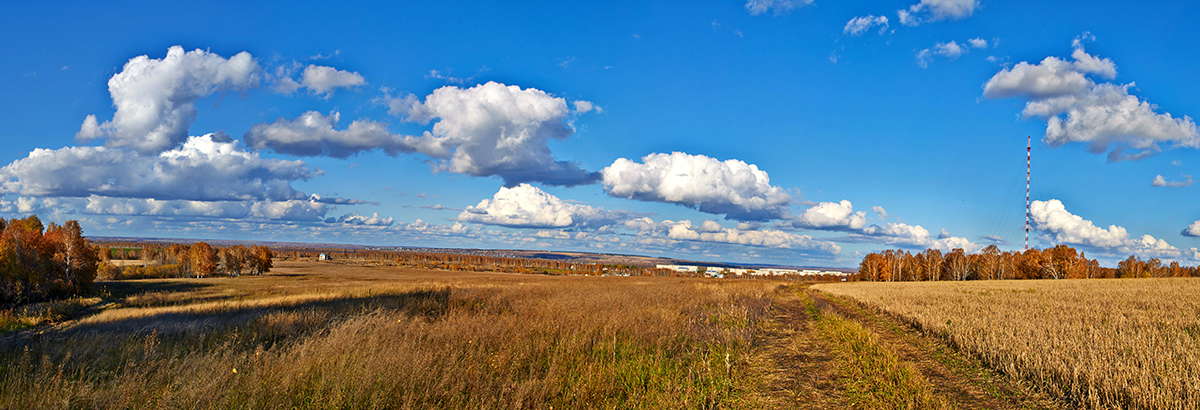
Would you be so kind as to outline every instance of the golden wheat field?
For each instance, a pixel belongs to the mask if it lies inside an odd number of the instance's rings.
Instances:
[[[899,317],[929,334],[937,335],[963,351],[1012,377],[1023,379],[1075,406],[1098,409],[1200,409],[1200,279],[1170,278],[1164,279],[1064,280],[1051,281],[879,282],[816,285],[813,289],[858,301],[874,309]]]
[[[759,322],[768,310],[776,283],[672,278],[581,277],[477,273],[280,262],[273,275],[254,277],[126,281],[98,284],[111,302],[101,312],[33,333],[6,337],[0,347],[0,408],[714,408],[753,407],[746,365]]]

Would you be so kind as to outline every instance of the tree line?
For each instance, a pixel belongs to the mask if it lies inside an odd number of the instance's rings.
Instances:
[[[100,248],[103,261],[100,270],[100,276],[109,279],[163,278],[172,277],[207,277],[218,273],[233,276],[239,276],[245,273],[259,275],[269,272],[272,267],[273,252],[267,246],[252,246],[248,248],[241,245],[235,245],[222,248],[212,246],[203,241],[192,244],[146,244],[136,248],[123,243],[118,246],[107,245]],[[123,259],[133,259],[141,261],[141,266],[127,265],[123,269],[110,263],[110,258]]]
[[[904,281],[1038,279],[1127,278],[1168,277],[1200,277],[1200,266],[1185,267],[1174,261],[1166,263],[1157,258],[1142,259],[1133,255],[1121,262],[1114,268],[1101,267],[1095,259],[1088,260],[1083,252],[1066,245],[1059,245],[1044,249],[1031,248],[1022,252],[1014,251],[1002,251],[995,245],[990,245],[978,253],[968,254],[963,249],[957,248],[945,253],[936,248],[914,253],[901,250],[887,250],[866,255],[860,264],[857,279],[867,281]]]
[[[89,293],[96,277],[99,261],[98,252],[82,234],[82,229],[77,221],[71,220],[60,226],[52,222],[47,227],[36,215],[21,219],[6,220],[0,217],[0,305],[14,305]]]

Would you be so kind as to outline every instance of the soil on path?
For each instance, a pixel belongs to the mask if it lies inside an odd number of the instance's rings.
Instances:
[[[765,334],[766,350],[765,381],[770,404],[777,409],[840,409],[845,407],[840,384],[836,377],[836,362],[831,350],[814,325],[814,318],[809,309],[808,296],[792,287],[781,287],[778,291],[772,321]]]
[[[955,351],[942,340],[923,334],[889,315],[872,312],[851,301],[841,300],[806,288],[788,287],[779,289],[773,320],[765,335],[764,381],[769,402],[776,408],[827,409],[846,408],[841,381],[837,372],[837,362],[827,341],[813,324],[816,319],[809,309],[810,304],[817,309],[834,311],[850,320],[856,321],[872,332],[881,345],[894,352],[901,359],[913,365],[932,386],[935,393],[947,399],[958,409],[1059,409],[1059,404],[1031,388],[995,372]]]

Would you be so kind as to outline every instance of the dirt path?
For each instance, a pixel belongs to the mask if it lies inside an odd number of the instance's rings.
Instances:
[[[773,407],[779,409],[844,409],[841,389],[836,378],[836,363],[832,353],[814,326],[813,318],[808,309],[808,296],[790,287],[779,291],[773,317],[773,322],[766,335],[768,362],[768,374],[764,376]]]
[[[901,359],[912,364],[931,384],[935,393],[951,401],[956,409],[1058,409],[1058,404],[1027,387],[1013,382],[962,356],[939,340],[925,336],[890,317],[868,311],[851,302],[833,299],[826,295],[799,287],[779,289],[772,322],[765,333],[765,359],[761,371],[769,401],[774,408],[827,409],[846,409],[846,400],[837,370],[837,362],[828,343],[815,326],[815,318],[809,310],[809,300],[815,308],[833,310],[845,317],[861,324],[873,333],[880,344],[895,352]]]
[[[1053,401],[1026,386],[1014,382],[955,351],[940,340],[924,335],[890,316],[869,311],[853,302],[835,299],[819,292],[806,290],[807,295],[813,299],[816,306],[832,308],[843,316],[859,323],[872,332],[880,343],[893,351],[903,360],[913,365],[931,384],[935,393],[950,400],[957,409],[1056,409],[1060,407]]]

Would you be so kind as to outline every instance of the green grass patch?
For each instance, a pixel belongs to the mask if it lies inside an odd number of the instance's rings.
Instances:
[[[950,408],[947,401],[933,393],[930,384],[910,365],[899,359],[895,354],[879,344],[871,333],[859,324],[830,311],[815,312],[815,307],[809,311],[817,314],[817,328],[831,343],[838,361],[839,374],[843,377],[849,404],[855,408],[882,409],[941,409]]]

